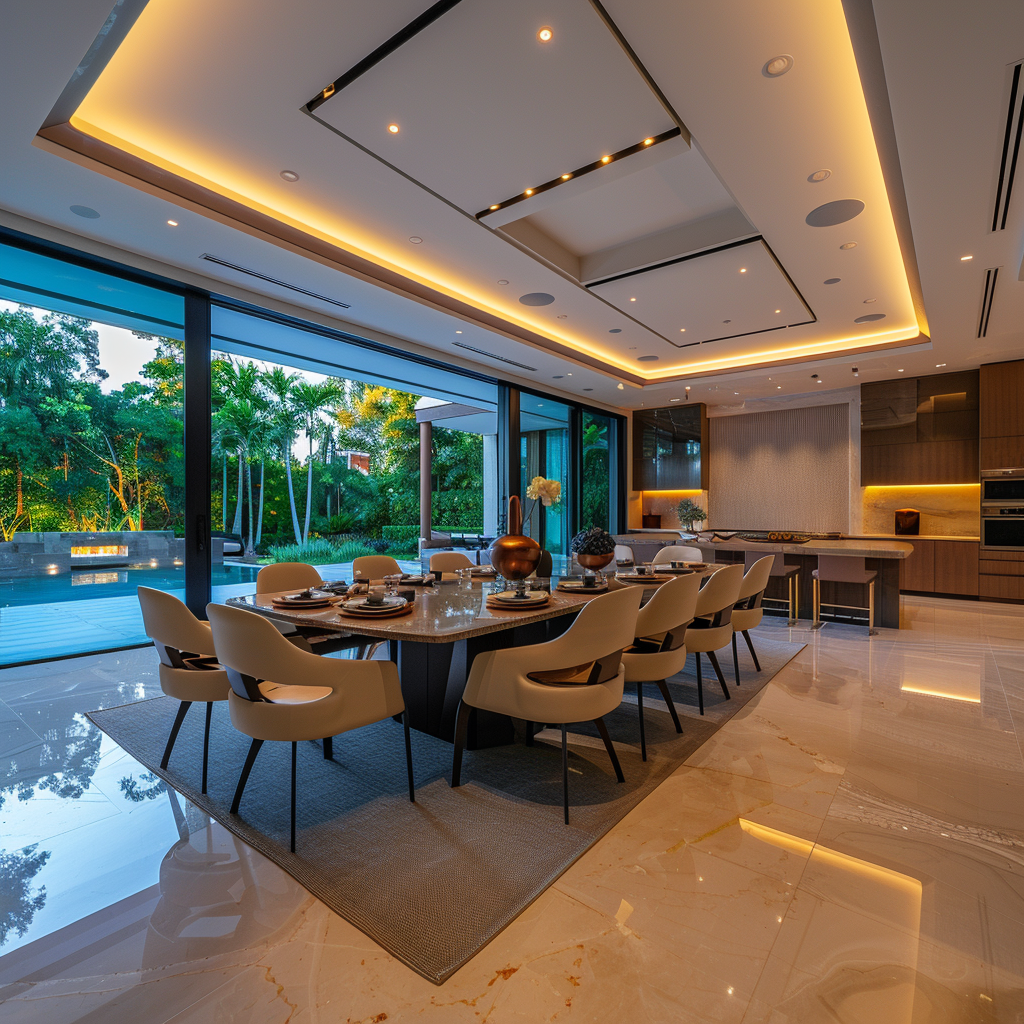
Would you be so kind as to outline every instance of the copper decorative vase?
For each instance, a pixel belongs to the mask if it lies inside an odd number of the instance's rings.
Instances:
[[[575,557],[579,565],[586,570],[591,570],[595,571],[603,569],[607,565],[614,559],[614,552],[602,554],[590,554],[576,553]]]
[[[522,534],[522,514],[519,496],[513,496],[509,498],[508,515],[508,534],[495,540],[490,548],[491,563],[500,575],[508,580],[514,581],[523,580],[535,571],[540,561],[542,550],[538,543],[531,538]]]

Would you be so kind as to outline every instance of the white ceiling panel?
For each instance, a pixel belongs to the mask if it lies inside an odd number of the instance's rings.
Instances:
[[[604,185],[585,191],[562,203],[554,202],[528,219],[570,251],[580,256],[615,246],[664,229],[691,222],[735,207],[728,193],[696,148],[688,148],[668,160],[658,162]]]
[[[679,347],[788,327],[814,319],[762,241],[751,242],[592,286],[590,290]]]
[[[472,215],[550,179],[673,128],[673,122],[586,0],[521,0],[514,5],[498,0],[464,0],[315,110],[320,118]],[[548,25],[555,33],[549,43],[538,42],[538,29]],[[388,132],[391,123],[400,126],[397,135]]]

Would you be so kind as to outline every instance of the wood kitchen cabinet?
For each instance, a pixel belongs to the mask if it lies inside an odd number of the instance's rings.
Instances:
[[[983,365],[980,370],[980,471],[1024,467],[1024,372],[1024,359],[1010,362]]]
[[[902,539],[911,542],[914,548],[913,553],[900,561],[900,590],[929,593],[934,591],[934,542],[918,540],[912,537],[903,537]]]
[[[934,541],[934,592],[940,594],[971,596],[979,596],[979,543],[970,541]]]

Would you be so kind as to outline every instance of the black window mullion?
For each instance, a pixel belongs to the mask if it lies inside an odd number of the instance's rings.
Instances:
[[[189,289],[185,291],[184,359],[184,396],[185,556],[184,563],[186,604],[195,615],[205,619],[205,609],[211,598],[211,538],[210,534],[212,425],[211,420],[211,302],[208,294]]]

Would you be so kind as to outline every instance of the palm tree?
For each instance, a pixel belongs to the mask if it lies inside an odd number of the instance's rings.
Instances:
[[[292,445],[294,441],[293,408],[293,392],[300,378],[298,374],[287,373],[283,368],[278,366],[263,375],[262,383],[275,402],[273,416],[276,427],[275,435],[285,462],[287,486],[294,535],[296,544],[301,544],[302,540],[297,513],[291,468]]]
[[[232,444],[239,460],[238,497],[233,532],[240,535],[242,512],[242,487],[243,479],[247,482],[248,512],[247,554],[252,553],[254,540],[251,459],[255,444],[263,427],[263,415],[255,403],[248,399],[230,398],[217,414],[223,426],[225,441]]]
[[[314,443],[321,423],[321,413],[338,401],[343,393],[337,381],[327,380],[321,383],[298,383],[293,390],[293,406],[296,412],[303,417],[305,430],[309,447],[307,465],[307,489],[305,511],[305,518],[302,543],[308,542],[312,502],[313,456]]]
[[[241,535],[243,504],[243,485],[245,464],[243,458],[248,439],[239,436],[231,417],[238,415],[238,410],[229,413],[229,407],[234,403],[248,403],[244,418],[257,415],[262,400],[259,392],[260,372],[254,361],[236,364],[228,360],[222,369],[220,376],[225,395],[224,403],[217,415],[226,426],[229,433],[235,439],[238,464],[235,513],[232,528],[233,535]],[[250,522],[249,536],[251,541],[252,531]]]

